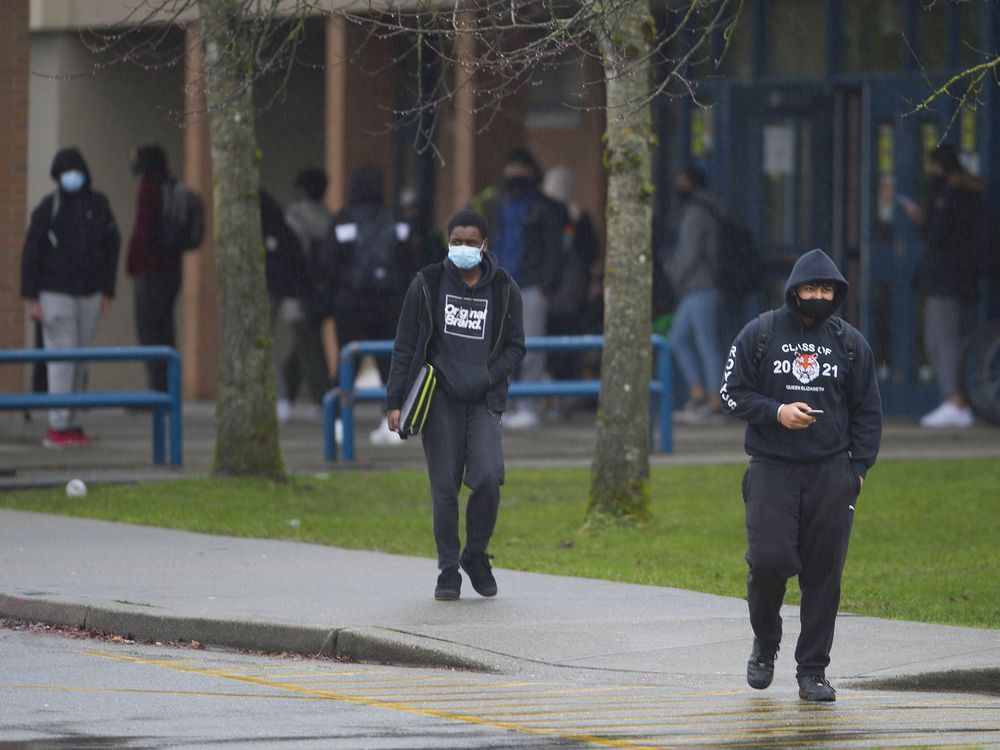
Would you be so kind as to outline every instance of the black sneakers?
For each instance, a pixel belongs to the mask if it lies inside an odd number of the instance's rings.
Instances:
[[[461,569],[466,572],[475,591],[485,597],[491,597],[497,594],[497,584],[493,575],[488,555],[484,553],[471,553],[465,549],[460,558]]]
[[[436,600],[450,601],[459,599],[460,595],[462,580],[460,573],[457,569],[450,569],[442,571],[439,575],[434,595]]]
[[[824,677],[817,675],[805,675],[797,678],[799,685],[799,698],[807,701],[824,702],[822,701],[831,702],[836,700],[836,691]]]
[[[774,663],[778,650],[776,646],[772,652],[762,649],[758,640],[754,638],[752,651],[747,666],[747,682],[754,689],[765,689],[772,683],[774,672]]]

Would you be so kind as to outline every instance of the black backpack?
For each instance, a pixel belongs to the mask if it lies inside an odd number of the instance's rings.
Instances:
[[[204,205],[201,196],[189,188],[180,180],[169,180],[162,183],[162,211],[157,232],[156,243],[165,252],[175,254],[194,249],[201,245],[204,232]]]
[[[374,213],[366,212],[355,220],[357,227],[357,234],[354,242],[353,263],[350,270],[351,284],[355,290],[365,292],[401,292],[408,281],[404,276],[404,270],[401,266],[400,240],[394,215],[388,207],[383,207]]]
[[[724,213],[707,200],[698,200],[699,205],[703,206],[712,216],[719,225],[719,250],[715,270],[715,286],[725,294],[742,295],[762,289],[764,282],[764,270],[760,253],[748,228],[728,213]]]

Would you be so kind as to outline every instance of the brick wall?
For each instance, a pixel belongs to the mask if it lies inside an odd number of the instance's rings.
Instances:
[[[20,299],[20,257],[26,223],[29,54],[29,0],[4,0],[0,5],[0,86],[0,348],[21,348],[24,344],[24,306]],[[24,384],[23,367],[4,366],[0,370],[0,391],[22,390]]]

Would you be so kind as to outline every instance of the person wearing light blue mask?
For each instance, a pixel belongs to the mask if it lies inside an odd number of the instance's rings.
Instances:
[[[448,260],[454,264],[458,269],[467,271],[475,268],[480,264],[485,246],[485,240],[482,245],[450,244],[448,251]]]
[[[467,209],[456,213],[448,224],[448,259],[420,269],[409,286],[398,322],[386,392],[385,409],[389,429],[400,434],[402,406],[425,364],[431,364],[438,378],[420,434],[429,477],[439,574],[434,594],[437,600],[454,600],[460,597],[463,569],[476,593],[490,598],[498,593],[487,551],[498,516],[501,486],[504,480],[501,415],[507,408],[508,380],[525,356],[522,296],[517,284],[488,249],[488,222],[480,213]],[[459,524],[459,494],[463,483],[470,488],[465,516],[465,548],[461,544]]]
[[[59,183],[62,189],[68,193],[77,193],[86,183],[86,175],[82,170],[74,169],[62,173],[59,178]]]
[[[68,349],[88,347],[91,343],[99,314],[109,311],[115,290],[120,238],[108,199],[92,187],[89,169],[81,153],[76,148],[65,148],[56,153],[49,173],[57,187],[36,206],[32,213],[23,251],[21,296],[26,302],[28,315],[42,325],[43,341],[46,349]],[[86,445],[89,441],[78,421],[76,412],[69,409],[53,409],[49,411],[48,429],[42,442],[45,447],[60,448]],[[84,391],[86,371],[85,362],[47,362],[48,393],[57,394]]]

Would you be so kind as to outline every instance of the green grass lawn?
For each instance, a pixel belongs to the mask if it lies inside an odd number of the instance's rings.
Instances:
[[[678,587],[731,596],[743,596],[745,578],[743,508],[739,490],[742,465],[656,468],[652,475],[653,520],[644,527],[583,532],[589,475],[585,469],[509,470],[492,550],[497,567]],[[1000,628],[1000,462],[989,460],[886,462],[872,470],[859,501],[845,577],[842,611],[928,622]],[[0,493],[0,506],[237,536],[290,539],[346,547],[434,557],[427,483],[422,472],[348,473],[296,478],[284,485],[264,481],[197,479],[138,485],[92,487],[85,499],[68,499],[61,489]],[[797,602],[797,587],[791,583],[788,602]]]

